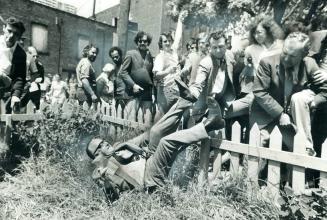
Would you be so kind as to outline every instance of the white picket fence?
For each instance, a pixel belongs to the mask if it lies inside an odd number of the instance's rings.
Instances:
[[[299,194],[305,191],[305,169],[310,168],[320,171],[320,187],[327,189],[327,139],[323,145],[321,158],[306,156],[305,154],[304,135],[299,133],[295,136],[294,143],[294,152],[282,151],[282,136],[277,126],[273,131],[271,135],[269,148],[261,148],[259,127],[255,125],[251,128],[249,144],[240,143],[241,137],[241,128],[238,122],[235,122],[232,127],[232,141],[225,140],[221,141],[221,138],[213,138],[203,141],[200,150],[200,166],[199,179],[200,183],[208,181],[208,171],[210,150],[214,149],[217,153],[213,166],[213,172],[215,177],[220,172],[222,164],[222,150],[229,152],[230,156],[230,171],[233,175],[239,173],[240,167],[240,155],[244,155],[247,159],[247,172],[248,176],[253,183],[258,183],[259,167],[259,159],[266,159],[268,162],[268,174],[267,183],[272,195],[278,195],[281,176],[280,171],[280,166],[282,162],[293,166],[292,174],[294,191]],[[158,115],[153,116],[149,110],[143,113],[141,109],[136,113],[135,104],[133,101],[128,103],[124,110],[119,106],[115,109],[115,103],[110,104],[106,103],[96,105],[97,111],[102,113],[102,121],[111,122],[107,130],[108,134],[119,134],[125,128],[132,128],[145,130],[151,127],[153,118],[158,118]],[[13,122],[18,121],[32,121],[40,119],[43,115],[35,113],[34,105],[30,102],[27,107],[26,114],[2,114],[4,111],[4,104],[2,100],[0,102],[0,123],[4,124],[0,131],[1,135],[7,142],[10,141],[10,134]],[[79,104],[72,102],[65,102],[62,107],[62,113],[67,114],[72,111]],[[52,106],[52,111],[58,111],[59,106]],[[40,109],[45,109],[46,104],[42,103]],[[86,111],[89,107],[84,103],[83,107]]]

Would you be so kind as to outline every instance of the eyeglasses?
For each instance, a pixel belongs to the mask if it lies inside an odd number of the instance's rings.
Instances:
[[[142,39],[138,40],[138,43],[145,43],[143,44],[148,43],[148,40],[140,40]]]

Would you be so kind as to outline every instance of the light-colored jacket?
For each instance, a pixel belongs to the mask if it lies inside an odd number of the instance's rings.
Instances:
[[[191,92],[198,100],[201,104],[201,109],[206,102],[206,97],[211,95],[212,93],[216,93],[218,98],[222,100],[225,105],[235,100],[236,95],[233,83],[233,63],[234,61],[233,56],[230,51],[227,51],[224,59],[220,60],[214,58],[210,55],[208,55],[200,61],[198,68],[196,77],[195,81],[191,84],[190,88]]]

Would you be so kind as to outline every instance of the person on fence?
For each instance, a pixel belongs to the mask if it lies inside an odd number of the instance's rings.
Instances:
[[[114,74],[114,69],[115,69],[114,65],[109,63],[104,66],[102,71],[103,71],[97,78],[96,80],[97,86],[96,85],[97,90],[97,94],[101,100],[107,103],[109,103],[111,104],[113,98],[114,92],[114,78],[113,80]]]
[[[116,110],[119,104],[124,112],[125,107],[131,98],[127,93],[126,89],[126,85],[122,78],[120,73],[119,73],[122,63],[123,59],[123,55],[122,50],[118,47],[112,47],[109,51],[109,56],[112,60],[115,66],[114,73],[115,78],[114,83],[114,96],[116,103]]]
[[[194,99],[198,100],[197,105],[197,109],[194,108],[193,114],[194,116],[203,114],[207,108],[207,102],[208,98],[218,101],[222,109],[231,105],[231,104],[235,99],[235,90],[233,84],[233,62],[232,57],[226,54],[226,41],[227,39],[222,30],[211,34],[208,39],[209,45],[209,49],[210,53],[204,58],[200,62],[197,73],[195,81],[190,85],[190,90],[192,94]]]
[[[134,98],[135,102],[135,108],[137,113],[140,107],[144,113],[148,108],[152,113],[152,103],[154,98],[153,94],[153,59],[148,47],[151,44],[152,38],[149,34],[143,31],[139,31],[135,37],[134,41],[137,46],[137,49],[128,51],[127,52],[122,64],[122,66],[118,74],[120,75],[127,87],[127,93]]]
[[[66,99],[67,99],[68,93],[68,87],[66,82],[61,79],[61,75],[59,74],[55,74],[52,81],[51,86],[49,93],[47,93],[48,100],[50,101],[51,105],[55,105],[62,106]]]
[[[153,69],[154,79],[156,83],[157,93],[157,101],[158,109],[163,116],[177,100],[179,96],[178,88],[174,80],[177,77],[181,77],[181,68],[179,64],[179,57],[181,57],[179,53],[182,37],[183,28],[183,24],[184,20],[187,15],[187,12],[180,12],[174,37],[169,33],[163,33],[159,36],[159,40],[158,44],[160,52],[155,58],[154,63]]]
[[[93,102],[94,103],[95,103],[99,101],[98,97],[96,94],[97,90],[96,89],[96,75],[95,70],[92,65],[92,64],[96,59],[99,49],[93,45],[88,45],[84,47],[82,54],[83,57],[78,64],[76,68],[77,79],[78,83],[77,97],[80,104],[81,105],[86,101],[89,107],[91,107]]]
[[[192,100],[187,100],[190,96],[186,87],[180,88],[181,94],[181,98],[171,108],[149,131],[126,142],[120,143],[116,143],[112,146],[107,142],[101,139],[95,138],[82,140],[81,145],[86,147],[87,153],[96,167],[93,173],[92,177],[100,186],[104,188],[110,199],[118,199],[120,193],[135,188],[145,187],[149,192],[154,190],[158,187],[162,187],[165,183],[171,166],[179,152],[192,144],[202,140],[208,138],[208,132],[223,128],[225,123],[220,114],[210,113],[207,119],[200,123],[188,129],[175,132],[185,110],[192,106]],[[148,144],[148,151],[143,147]]]
[[[14,17],[11,17],[6,20],[6,23],[3,27],[3,35],[0,36],[0,98],[5,100],[6,106],[6,113],[9,114],[13,112],[19,112],[19,108],[22,94],[26,79],[26,54],[22,47],[18,43],[22,35],[25,31],[25,27],[21,21]]]
[[[21,107],[25,107],[28,103],[30,99],[32,102],[35,106],[36,110],[39,110],[40,106],[41,94],[40,83],[43,83],[44,79],[44,69],[43,65],[39,60],[37,51],[33,46],[29,46],[27,50],[27,68],[28,66],[26,79],[27,83],[25,85],[24,89],[24,93],[22,96],[21,103]]]
[[[278,54],[263,58],[260,63],[257,73],[254,80],[254,86],[253,91],[255,98],[251,108],[250,121],[251,124],[257,123],[261,132],[262,146],[268,146],[269,135],[276,125],[279,127],[283,136],[283,141],[290,151],[293,149],[293,138],[295,134],[295,130],[291,123],[296,124],[296,130],[306,136],[306,150],[308,155],[315,155],[311,136],[310,109],[314,106],[318,105],[326,100],[327,88],[325,83],[318,86],[313,84],[314,76],[319,67],[313,58],[305,57],[308,53],[310,45],[309,37],[301,32],[294,32],[289,35],[284,42],[283,51],[281,55]]]

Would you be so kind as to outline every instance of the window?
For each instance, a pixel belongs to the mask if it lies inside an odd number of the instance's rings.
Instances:
[[[37,50],[38,51],[42,53],[47,53],[48,51],[48,30],[47,26],[39,24],[32,24],[32,28],[31,32],[32,36],[32,44]]]
[[[78,58],[82,58],[82,53],[85,46],[87,46],[90,42],[88,37],[86,36],[80,35],[78,38]]]

